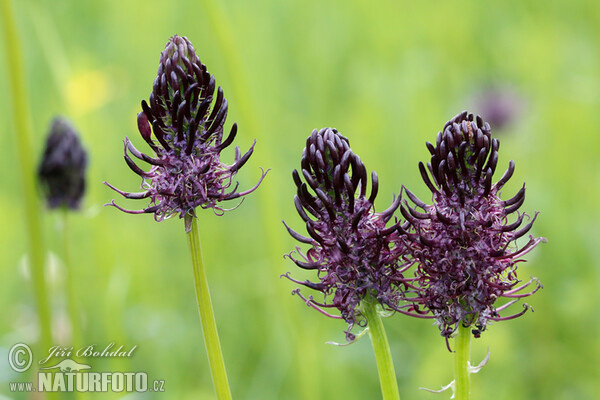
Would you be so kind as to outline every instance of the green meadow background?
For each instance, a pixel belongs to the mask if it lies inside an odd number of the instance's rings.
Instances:
[[[272,169],[262,186],[237,209],[219,218],[209,210],[199,214],[203,251],[232,392],[235,399],[379,399],[380,395],[375,360],[367,337],[348,347],[329,346],[328,341],[343,342],[345,323],[319,315],[290,293],[296,286],[279,276],[289,271],[300,280],[311,276],[282,257],[297,245],[287,234],[280,220],[303,231],[294,207],[291,171],[298,166],[304,142],[313,128],[335,127],[349,138],[353,149],[381,179],[377,210],[386,208],[403,183],[427,201],[431,199],[416,166],[430,155],[423,143],[433,140],[446,121],[465,108],[480,113],[475,95],[492,84],[509,87],[520,95],[522,112],[512,124],[492,131],[501,141],[499,170],[515,159],[517,169],[504,191],[506,199],[527,181],[527,198],[522,211],[541,211],[532,234],[549,238],[518,267],[522,280],[537,275],[545,288],[527,300],[536,310],[518,319],[494,324],[472,346],[472,363],[478,363],[490,348],[490,363],[472,379],[473,399],[596,399],[600,397],[600,237],[598,205],[600,191],[600,2],[594,1],[348,1],[94,1],[13,1],[25,59],[25,73],[34,133],[33,155],[39,159],[49,123],[55,115],[66,115],[78,129],[89,153],[88,188],[81,212],[70,217],[74,275],[85,344],[137,346],[131,359],[87,359],[94,371],[145,371],[151,379],[165,380],[164,394],[101,394],[90,398],[168,399],[214,399],[195,298],[191,264],[182,221],[176,218],[157,224],[150,215],[128,215],[102,205],[117,196],[102,183],[105,179],[121,189],[137,191],[141,180],[123,163],[123,138],[130,137],[139,148],[148,151],[135,126],[141,99],[148,99],[161,51],[171,34],[187,35],[230,102],[226,128],[238,121],[236,144],[245,150],[257,139],[256,151],[238,176],[242,189],[252,186],[260,176],[260,167]],[[40,398],[9,393],[8,382],[32,380],[34,375],[13,372],[6,359],[10,346],[21,341],[35,346],[37,335],[35,304],[27,264],[24,213],[3,41],[0,45],[0,255],[0,398]],[[385,320],[402,399],[445,399],[451,395],[426,393],[420,387],[438,389],[452,380],[452,358],[437,328],[428,321],[397,315]],[[41,210],[48,253],[48,275],[54,344],[72,346],[67,315],[58,216]],[[143,208],[144,201],[120,200],[121,206]],[[234,158],[231,150],[223,155],[226,162]]]

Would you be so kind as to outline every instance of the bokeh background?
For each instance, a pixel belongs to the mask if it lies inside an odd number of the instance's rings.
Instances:
[[[417,162],[429,158],[424,142],[433,140],[445,122],[464,108],[496,119],[491,128],[501,142],[499,170],[513,158],[518,169],[503,193],[511,197],[526,180],[527,197],[523,210],[541,212],[532,233],[549,238],[519,268],[520,277],[538,276],[546,288],[527,300],[536,310],[519,319],[495,324],[472,345],[472,363],[478,363],[490,348],[491,362],[473,378],[473,399],[596,399],[600,397],[600,259],[598,203],[600,188],[600,3],[595,1],[465,1],[379,2],[321,1],[92,1],[67,0],[54,2],[13,0],[25,56],[27,85],[35,137],[32,153],[39,158],[48,126],[55,115],[65,115],[76,125],[89,152],[88,191],[81,211],[70,219],[76,287],[86,343],[102,346],[111,342],[137,348],[131,359],[93,360],[94,370],[146,371],[151,379],[165,379],[164,394],[102,394],[96,398],[214,399],[196,306],[190,260],[182,221],[175,218],[158,224],[149,216],[132,216],[102,206],[116,195],[101,183],[105,180],[134,192],[141,182],[122,161],[123,138],[128,135],[140,149],[147,149],[135,127],[140,101],[149,96],[163,46],[173,33],[188,36],[229,100],[228,127],[236,120],[240,127],[236,142],[243,150],[258,140],[254,155],[238,175],[242,187],[251,187],[260,175],[259,167],[272,168],[265,183],[240,208],[219,218],[209,211],[200,213],[200,231],[216,315],[234,399],[380,399],[375,360],[367,337],[348,347],[326,345],[327,341],[344,342],[345,323],[323,317],[289,293],[296,287],[279,275],[291,270],[296,277],[309,277],[282,256],[297,245],[285,232],[281,219],[301,229],[293,204],[292,168],[297,168],[305,139],[315,127],[334,126],[347,136],[367,167],[380,176],[379,210],[386,208],[403,183],[426,200],[431,196],[419,176]],[[5,362],[8,349],[16,342],[36,343],[37,333],[34,300],[27,269],[22,193],[18,175],[4,48],[0,47],[0,118],[2,141],[0,152],[0,273],[0,393],[7,398],[26,398],[8,391],[8,382],[28,379],[12,371]],[[397,316],[385,320],[402,397],[408,399],[450,398],[450,393],[431,395],[418,387],[437,389],[452,380],[452,359],[437,328],[426,321]],[[57,214],[43,213],[44,232],[49,254],[48,278],[55,344],[70,345]],[[133,201],[120,203],[133,208],[143,206]]]

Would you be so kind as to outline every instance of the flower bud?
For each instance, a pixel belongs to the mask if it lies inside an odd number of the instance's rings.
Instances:
[[[38,169],[38,177],[47,205],[50,209],[61,207],[72,209],[78,209],[85,190],[85,172],[87,164],[87,154],[81,144],[77,133],[69,122],[65,118],[58,117],[53,120],[46,143],[43,156]]]

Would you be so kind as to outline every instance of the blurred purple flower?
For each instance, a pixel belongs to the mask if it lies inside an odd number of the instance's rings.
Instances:
[[[58,117],[53,120],[46,143],[43,156],[38,169],[38,176],[47,204],[50,209],[61,207],[72,209],[78,209],[85,190],[85,172],[87,165],[87,155],[85,150],[82,146],[77,133],[70,123],[64,118]]]
[[[318,282],[295,280],[286,274],[287,279],[324,294],[321,303],[311,296],[305,297],[297,288],[293,293],[297,294],[311,307],[330,317],[343,319],[349,324],[345,336],[349,342],[355,337],[351,332],[353,325],[365,326],[368,322],[363,318],[358,306],[365,298],[372,298],[388,310],[403,310],[399,303],[402,297],[401,289],[404,284],[403,272],[410,267],[410,263],[398,265],[401,253],[396,224],[386,228],[386,224],[400,204],[400,198],[395,199],[388,209],[380,213],[374,212],[374,201],[378,191],[378,179],[375,172],[371,173],[372,187],[367,198],[367,171],[360,159],[350,148],[348,140],[334,129],[325,128],[318,131],[314,130],[308,139],[301,159],[301,172],[293,170],[293,178],[297,188],[297,194],[294,198],[296,209],[304,222],[309,236],[303,236],[285,225],[290,234],[297,240],[312,247],[304,254],[299,248],[287,255],[299,268],[317,271]],[[324,310],[336,307],[341,312],[341,317]]]
[[[504,128],[519,118],[526,103],[517,91],[507,86],[495,85],[482,91],[475,96],[475,107],[481,115],[483,119],[487,121],[493,129],[500,130]]]
[[[142,210],[127,210],[112,202],[111,205],[125,212],[134,214],[153,213],[157,222],[178,213],[181,219],[187,215],[195,216],[195,207],[212,208],[218,215],[226,211],[220,206],[220,202],[239,198],[255,191],[266,175],[264,171],[258,183],[249,190],[238,192],[238,184],[231,188],[235,174],[247,161],[253,152],[254,143],[243,156],[236,146],[234,163],[228,166],[220,161],[220,152],[232,144],[237,132],[237,124],[233,125],[227,138],[223,140],[224,125],[229,107],[220,86],[214,99],[215,78],[208,73],[205,65],[200,62],[190,41],[186,38],[175,35],[170,39],[161,55],[158,71],[148,103],[142,100],[142,111],[138,115],[138,128],[143,138],[157,155],[152,157],[142,153],[135,148],[129,139],[125,138],[124,157],[127,164],[134,172],[143,178],[142,192],[134,193],[124,192],[105,182],[111,188],[126,198],[133,199],[150,198],[150,204]],[[131,159],[130,155],[151,165],[149,172],[143,170]],[[151,138],[153,132],[156,141]]]
[[[433,205],[427,205],[406,189],[406,194],[416,206],[410,208],[406,200],[400,209],[407,222],[400,228],[409,253],[417,261],[416,278],[408,295],[415,304],[414,316],[423,316],[430,313],[438,322],[442,336],[448,339],[460,324],[473,327],[473,334],[477,338],[490,321],[506,320],[521,316],[529,307],[526,303],[522,311],[503,317],[501,312],[520,299],[536,292],[542,286],[535,277],[523,284],[517,277],[517,263],[524,261],[522,257],[545,239],[529,236],[529,241],[522,246],[517,246],[516,241],[528,233],[537,215],[532,218],[518,211],[525,198],[525,185],[513,198],[502,201],[498,193],[513,174],[515,165],[513,161],[497,183],[491,184],[498,159],[499,140],[491,138],[489,124],[465,111],[446,123],[442,132],[438,133],[436,146],[426,142],[432,156],[429,164],[418,163],[423,180],[433,194]],[[508,300],[498,307],[496,301],[501,297]],[[516,213],[515,222],[509,222],[509,216]],[[519,229],[526,217],[530,221]]]

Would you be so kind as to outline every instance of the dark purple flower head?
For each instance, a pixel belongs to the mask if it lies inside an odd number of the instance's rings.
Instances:
[[[298,289],[294,291],[310,306],[331,317],[344,319],[348,323],[347,340],[353,340],[354,336],[350,331],[355,324],[363,326],[367,323],[357,308],[364,298],[374,299],[387,309],[397,310],[400,297],[400,287],[403,283],[402,272],[409,267],[397,265],[400,252],[396,225],[386,228],[386,224],[400,204],[400,199],[395,199],[391,207],[380,213],[375,213],[373,204],[378,190],[378,179],[374,171],[371,175],[371,191],[367,191],[368,172],[360,159],[350,148],[348,140],[334,129],[324,128],[319,131],[314,130],[308,139],[302,156],[301,171],[293,170],[293,178],[297,188],[297,194],[294,198],[296,209],[304,222],[309,236],[301,235],[285,225],[291,235],[296,239],[311,246],[305,255],[299,248],[287,256],[301,268],[318,272],[318,282],[295,280],[286,275],[292,281],[322,293],[325,298],[320,303],[311,296],[303,296]],[[342,317],[334,316],[323,309],[338,308]]]
[[[206,66],[200,62],[190,41],[186,38],[175,35],[170,39],[161,55],[158,71],[148,103],[142,100],[142,111],[138,116],[138,127],[141,135],[155,153],[155,157],[143,154],[135,148],[128,138],[125,139],[125,161],[132,170],[143,178],[142,193],[128,193],[107,185],[125,197],[132,199],[150,198],[149,206],[139,211],[124,210],[112,201],[112,205],[128,213],[153,213],[157,222],[178,213],[182,219],[187,214],[194,216],[195,207],[210,208],[219,213],[225,211],[220,205],[221,201],[236,199],[250,193],[256,189],[264,177],[264,172],[256,186],[243,192],[237,192],[237,182],[232,189],[233,179],[238,170],[246,163],[253,151],[254,144],[243,156],[237,146],[234,163],[228,166],[220,161],[220,153],[233,142],[237,132],[237,124],[233,125],[227,138],[223,140],[223,131],[228,109],[228,105],[220,86],[215,97],[215,78],[207,72]],[[149,171],[143,170],[134,163],[129,154],[151,165]]]
[[[87,164],[87,157],[86,152],[82,146],[77,133],[67,120],[58,117],[53,120],[47,140],[43,156],[38,171],[38,177],[43,190],[46,201],[49,208],[65,207],[71,209],[78,209],[85,190],[85,172]]]
[[[525,186],[512,198],[502,201],[498,193],[514,172],[514,162],[510,161],[508,169],[497,183],[491,184],[498,159],[499,141],[491,138],[490,127],[479,116],[475,117],[465,111],[449,121],[438,135],[436,145],[426,142],[432,156],[429,164],[418,163],[422,177],[433,194],[433,205],[427,205],[406,189],[407,196],[416,204],[412,209],[406,201],[401,207],[401,212],[408,222],[400,228],[408,247],[410,255],[418,262],[413,290],[415,304],[422,307],[436,318],[444,337],[449,338],[461,322],[464,326],[473,326],[473,332],[476,337],[486,328],[488,322],[509,319],[522,315],[529,307],[526,303],[523,310],[513,315],[501,316],[500,312],[522,298],[534,293],[542,286],[535,278],[521,285],[516,272],[517,263],[543,239],[530,236],[528,242],[518,247],[515,240],[527,235],[538,213],[532,218],[518,211],[525,199]],[[501,305],[495,305],[499,298],[508,299]],[[530,220],[520,229],[524,219]],[[514,213],[514,222],[508,221]]]

